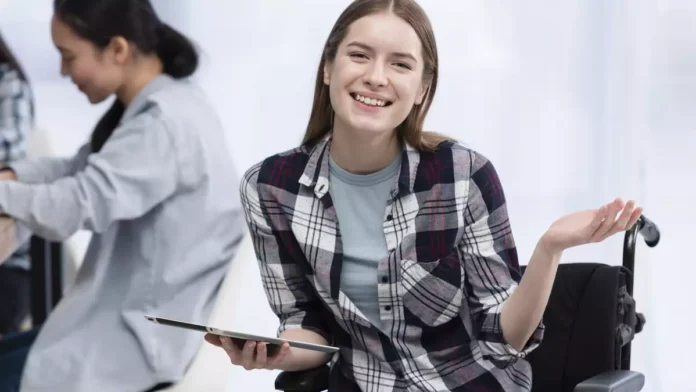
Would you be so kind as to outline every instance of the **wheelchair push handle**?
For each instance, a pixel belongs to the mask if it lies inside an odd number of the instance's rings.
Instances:
[[[631,229],[626,232],[624,239],[623,262],[623,267],[627,269],[632,275],[634,272],[636,244],[638,234],[642,235],[646,243],[650,247],[654,247],[658,245],[660,238],[660,232],[657,226],[650,220],[643,215],[641,215],[636,223]],[[627,281],[627,288],[629,295],[633,295],[633,278],[629,278]]]
[[[660,232],[656,224],[644,216],[646,215],[641,215],[637,223],[638,228],[638,232],[642,235],[645,241],[647,246],[651,247],[655,247],[659,243],[660,237]]]

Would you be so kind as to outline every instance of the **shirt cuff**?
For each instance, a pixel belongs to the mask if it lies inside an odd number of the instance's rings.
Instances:
[[[505,338],[502,329],[500,317],[503,304],[502,303],[489,309],[479,332],[479,336],[480,344],[484,358],[492,361],[499,367],[504,368],[513,365],[517,360],[525,358],[528,354],[539,346],[543,338],[545,327],[541,321],[525,345],[522,350],[518,350],[508,343]]]
[[[18,181],[26,183],[37,183],[42,182],[43,177],[43,173],[34,166],[31,162],[26,160],[21,161],[13,162],[2,169],[12,170],[15,174]]]

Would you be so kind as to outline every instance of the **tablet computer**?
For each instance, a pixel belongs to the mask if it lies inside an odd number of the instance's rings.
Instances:
[[[164,325],[198,331],[215,335],[230,337],[236,345],[241,348],[246,341],[266,342],[269,345],[268,350],[269,355],[273,355],[274,352],[279,349],[280,345],[286,342],[292,347],[322,352],[332,354],[340,350],[336,347],[309,343],[292,340],[254,335],[245,333],[223,330],[207,326],[196,324],[165,318],[145,315],[145,318],[156,324]]]

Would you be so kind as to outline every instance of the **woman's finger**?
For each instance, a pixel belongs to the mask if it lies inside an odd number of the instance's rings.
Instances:
[[[256,346],[256,355],[255,362],[256,368],[266,368],[267,364],[267,347],[266,343],[262,342],[258,342]]]
[[[600,208],[595,215],[590,225],[590,231],[591,235],[595,235],[594,234],[599,228],[604,220],[606,219],[607,215],[608,207],[605,205],[601,207]]]
[[[267,369],[277,369],[279,366],[285,359],[289,355],[290,349],[288,342],[284,342],[281,346],[277,353],[272,357],[268,359],[267,364]]]
[[[235,346],[229,337],[221,337],[219,338],[223,348],[226,352],[230,358],[231,362],[235,365],[241,365],[242,363],[241,352],[238,347]]]
[[[620,216],[614,223],[610,230],[604,233],[598,240],[600,242],[622,231],[625,231],[635,209],[635,201],[629,201],[625,206],[622,211]]]
[[[245,344],[241,354],[242,360],[242,366],[247,370],[251,370],[256,368],[254,359],[255,353],[256,342],[252,341],[247,341]]]
[[[623,206],[623,201],[618,199],[606,206],[607,208],[607,215],[606,217],[600,226],[594,233],[591,240],[595,243],[604,239],[605,234],[609,233],[614,225],[616,218],[616,216]]]
[[[206,334],[204,337],[205,341],[217,347],[222,347],[222,341],[221,343],[220,338],[218,335],[210,334]]]
[[[635,202],[631,199],[626,205],[623,210],[616,223],[615,224],[614,232],[616,233],[620,231],[627,230],[629,222],[632,216],[635,209]]]
[[[632,228],[636,223],[642,214],[643,212],[643,208],[641,207],[637,207],[633,212],[630,218],[628,223],[625,228],[625,230],[628,230]]]
[[[633,227],[643,212],[641,207],[635,208],[635,202],[631,201],[626,205],[619,219],[615,224],[613,229],[603,237],[606,238],[617,233],[629,230]]]

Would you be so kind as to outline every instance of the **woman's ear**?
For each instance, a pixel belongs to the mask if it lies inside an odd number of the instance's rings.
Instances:
[[[111,39],[109,43],[105,49],[105,53],[107,53],[111,61],[118,65],[124,65],[127,61],[131,54],[131,49],[130,44],[125,38],[120,36],[116,36]]]

